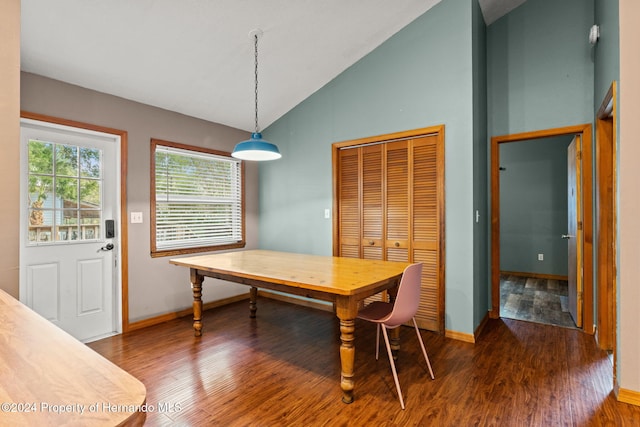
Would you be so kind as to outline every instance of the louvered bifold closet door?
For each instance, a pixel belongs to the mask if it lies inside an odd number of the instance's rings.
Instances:
[[[435,331],[439,331],[443,325],[440,325],[441,313],[445,308],[440,306],[441,278],[439,254],[441,242],[440,235],[441,213],[438,195],[442,179],[439,167],[440,158],[438,140],[438,136],[426,136],[412,141],[411,146],[412,172],[413,170],[412,183],[411,232],[412,236],[411,247],[411,262],[423,262],[423,270],[421,282],[421,299],[416,319],[419,327]]]
[[[383,145],[374,145],[362,147],[362,223],[363,234],[362,243],[362,250],[363,258],[380,260],[384,259],[383,248],[383,226],[384,222],[383,199]]]
[[[346,149],[339,152],[339,168],[338,172],[339,186],[338,219],[339,217],[339,256],[357,258],[361,258],[361,212],[360,189],[360,149]]]
[[[410,212],[409,197],[409,179],[410,175],[408,159],[408,141],[403,141],[386,143],[386,201],[385,205],[386,217],[386,230],[385,247],[387,260],[405,262],[410,261],[408,248],[409,242],[409,216]]]
[[[401,133],[334,144],[337,213],[334,252],[338,256],[406,262],[422,262],[424,266],[421,281],[421,302],[416,318],[419,327],[444,333],[444,127],[422,128],[423,133]],[[365,303],[387,298],[385,293],[366,299]]]
[[[362,154],[362,222],[362,257],[366,259],[384,260],[384,242],[383,240],[385,219],[384,206],[384,144],[360,147]],[[368,304],[373,301],[388,300],[386,291],[365,299],[364,304]]]

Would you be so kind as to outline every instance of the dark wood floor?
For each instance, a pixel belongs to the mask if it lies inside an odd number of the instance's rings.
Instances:
[[[348,406],[341,402],[338,322],[332,313],[272,300],[260,299],[257,319],[248,319],[248,303],[240,302],[206,312],[204,316],[204,336],[194,338],[189,317],[88,344],[94,349],[141,380],[147,386],[147,402],[154,411],[149,413],[146,425],[155,426],[442,426],[640,426],[640,407],[617,402],[612,392],[612,367],[605,353],[597,349],[592,337],[576,330],[506,319],[490,320],[476,345],[445,338],[427,331],[422,332],[437,379],[430,379],[413,330],[402,327],[402,351],[398,363],[400,381],[405,398],[406,410],[400,408],[388,362],[383,351],[377,362],[374,355],[375,326],[364,322],[356,322],[356,400]]]

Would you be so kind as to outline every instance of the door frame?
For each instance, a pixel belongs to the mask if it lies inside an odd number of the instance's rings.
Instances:
[[[616,242],[617,238],[617,208],[616,204],[617,184],[617,82],[613,81],[596,114],[596,195],[597,249],[597,290],[598,294],[597,311],[597,334],[596,339],[600,348],[604,350],[611,350],[614,354],[614,379],[616,368],[616,350],[617,308],[616,304],[617,286]]]
[[[532,140],[557,136],[581,134],[581,148],[580,146],[582,165],[582,180],[581,185],[582,189],[581,200],[583,214],[582,255],[582,260],[583,283],[583,331],[594,335],[593,303],[593,178],[592,165],[593,161],[592,134],[592,124],[582,124],[578,125],[491,137],[491,301],[492,299],[490,317],[496,319],[500,317],[500,239],[499,154],[499,144],[527,140]]]
[[[128,288],[128,233],[127,210],[127,183],[126,179],[127,175],[127,131],[95,125],[37,113],[21,110],[20,115],[21,119],[29,119],[59,125],[72,127],[110,134],[120,138],[119,156],[120,158],[120,198],[119,202],[120,206],[120,246],[121,250],[120,257],[118,264],[120,281],[120,308],[115,312],[119,312],[121,316],[121,328],[123,333],[129,331]]]

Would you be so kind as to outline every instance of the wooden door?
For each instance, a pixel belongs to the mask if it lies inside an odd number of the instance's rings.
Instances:
[[[443,281],[444,272],[439,269],[442,264],[440,257],[444,250],[444,241],[441,237],[443,233],[441,227],[443,223],[444,200],[439,198],[439,194],[443,194],[443,175],[444,165],[443,152],[436,136],[426,136],[413,141],[410,158],[412,163],[411,208],[411,261],[423,263],[420,304],[416,318],[419,327],[431,330],[438,330],[442,327],[440,319],[444,316],[443,296],[444,287],[439,284]]]
[[[359,166],[360,165],[361,151],[357,149],[346,149],[339,152],[339,158],[337,170],[337,179],[340,183],[338,190],[338,215],[334,215],[338,220],[338,227],[340,231],[337,251],[333,249],[336,256],[361,258],[361,212],[360,189],[360,180],[361,172]]]
[[[402,133],[333,144],[334,178],[334,255],[339,256],[423,263],[422,289],[420,306],[416,319],[420,327],[444,333],[444,157],[443,126]]]
[[[384,200],[383,184],[384,180],[383,171],[383,163],[384,145],[380,144],[361,148],[362,168],[362,239],[361,243],[362,247],[362,258],[384,260],[383,245],[383,241],[385,218],[385,213],[383,208]]]
[[[410,170],[408,160],[408,141],[399,141],[385,144],[386,152],[386,202],[385,206],[386,216],[386,228],[385,245],[386,259],[392,261],[411,261],[409,254],[409,225],[410,217],[409,190]]]
[[[582,327],[582,314],[583,298],[581,265],[582,253],[582,230],[581,209],[579,203],[581,199],[580,194],[580,161],[579,157],[580,137],[577,135],[567,148],[568,182],[567,192],[568,208],[568,232],[566,236],[568,244],[568,300],[569,310],[577,327]]]

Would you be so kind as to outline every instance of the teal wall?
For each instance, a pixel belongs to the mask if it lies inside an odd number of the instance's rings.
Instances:
[[[620,69],[619,38],[619,6],[617,0],[595,0],[595,18],[594,23],[599,25],[600,29],[600,39],[594,48],[595,60],[595,98],[594,110],[596,113],[608,91],[612,81],[619,81]]]
[[[489,178],[488,174],[489,156],[487,130],[487,99],[486,26],[478,2],[473,2],[473,32],[472,36],[473,56],[473,188],[473,204],[474,266],[474,327],[478,326],[491,307],[490,298],[490,243]]]
[[[566,240],[561,239],[561,235],[567,233],[568,210],[567,203],[567,147],[572,139],[571,135],[559,137],[500,144],[500,166],[504,168],[500,173],[500,269],[506,271],[559,275],[566,276],[568,272],[568,249]],[[544,261],[538,261],[537,256],[541,252],[544,256]]]
[[[489,134],[493,136],[510,134],[593,122],[594,49],[588,42],[588,30],[594,23],[594,0],[529,0],[488,27],[488,88]]]
[[[445,124],[446,294],[445,327],[449,330],[472,334],[490,307],[489,183],[487,174],[489,163],[487,141],[492,136],[593,122],[595,49],[587,43],[588,30],[594,22],[595,0],[530,0],[490,26],[485,28],[476,0],[443,0],[266,129],[264,136],[279,145],[284,157],[275,162],[260,165],[260,248],[330,255],[332,250],[332,221],[323,217],[324,210],[332,207],[331,143],[341,141],[441,124]],[[479,212],[479,222],[475,222],[475,211]]]
[[[324,209],[332,207],[332,179],[331,144],[335,142],[441,124],[445,124],[446,262],[446,294],[445,327],[449,330],[472,334],[476,323],[473,316],[477,296],[474,292],[474,107],[472,37],[474,0],[445,0],[417,19],[262,132],[267,139],[278,144],[283,156],[279,161],[260,165],[260,248],[328,255],[332,254],[332,221],[323,218]],[[478,141],[477,146],[482,151],[482,142]]]

